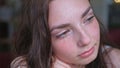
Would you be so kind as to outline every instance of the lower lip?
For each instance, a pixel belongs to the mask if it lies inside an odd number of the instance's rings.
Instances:
[[[82,58],[86,58],[90,56],[94,51],[94,47],[91,48],[91,49],[85,52],[80,55]]]

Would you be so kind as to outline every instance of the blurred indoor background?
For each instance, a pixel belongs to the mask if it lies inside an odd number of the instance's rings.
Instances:
[[[9,68],[10,64],[10,63],[13,59],[14,53],[11,51],[13,47],[12,40],[13,42],[13,37],[15,33],[15,30],[17,26],[19,13],[21,6],[21,0],[0,0],[0,68]],[[105,27],[108,34],[107,34],[110,40],[115,43],[119,45],[120,45],[120,3],[116,3],[112,0],[92,0],[92,2],[95,12],[98,17],[103,23]]]

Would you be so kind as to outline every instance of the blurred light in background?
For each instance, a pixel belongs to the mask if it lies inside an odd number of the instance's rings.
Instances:
[[[120,0],[114,0],[116,4],[117,3],[120,3]]]

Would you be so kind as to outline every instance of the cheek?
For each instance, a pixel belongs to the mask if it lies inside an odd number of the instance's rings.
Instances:
[[[53,48],[55,52],[58,51],[63,51],[63,52],[68,50],[70,48],[69,43],[68,43],[64,41],[61,42],[60,40],[60,42],[56,41],[54,41],[52,45],[53,45]]]
[[[64,56],[68,56],[69,55],[70,56],[72,51],[72,54],[74,52],[75,54],[76,49],[74,41],[72,37],[67,37],[67,38],[60,40],[52,40],[53,53],[55,53],[55,55]]]
[[[87,32],[88,31],[92,38],[94,38],[94,39],[99,41],[100,35],[100,29],[98,21],[95,19],[95,20],[92,21],[94,22],[90,25],[91,26],[87,28]]]

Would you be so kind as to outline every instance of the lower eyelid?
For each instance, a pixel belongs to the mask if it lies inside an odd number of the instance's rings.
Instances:
[[[63,36],[67,36],[65,35],[71,31],[69,30],[67,30],[62,33],[55,36],[58,37],[58,38]]]
[[[91,16],[87,19],[91,19],[95,16]]]
[[[94,16],[91,16],[87,18],[86,21],[88,21],[94,18]]]
[[[56,35],[60,35],[64,33],[65,32],[67,31],[62,31],[60,32]]]

